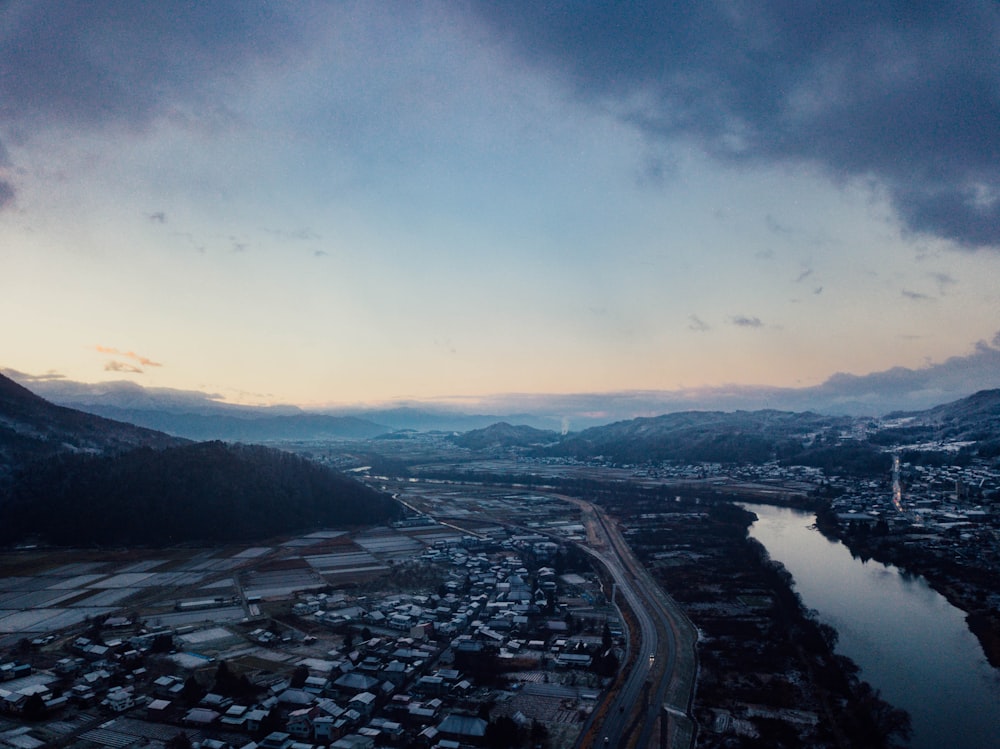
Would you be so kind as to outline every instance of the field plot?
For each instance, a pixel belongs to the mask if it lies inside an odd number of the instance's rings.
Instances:
[[[234,557],[230,558],[210,558],[205,555],[203,555],[177,567],[174,571],[203,572],[219,572],[228,571],[237,568],[245,563],[244,559]]]
[[[72,626],[82,623],[88,619],[114,611],[116,607],[103,606],[105,607],[51,608],[23,611],[0,611],[0,634],[29,634],[53,632],[68,626]]]
[[[165,587],[172,586],[174,587],[198,584],[210,575],[206,572],[184,572],[174,571],[172,572],[159,572],[151,573],[149,577],[143,581],[141,587],[145,588],[152,587]],[[90,586],[93,587],[105,587],[103,586]]]
[[[424,550],[425,546],[413,538],[400,534],[389,534],[361,536],[356,539],[357,544],[372,554],[394,559],[403,559],[408,558]]]
[[[58,577],[68,577],[87,574],[104,567],[106,563],[102,562],[77,562],[64,565],[47,571],[47,576]]]
[[[281,569],[254,571],[249,572],[244,579],[244,591],[247,596],[259,596],[263,598],[282,598],[291,596],[295,591],[321,588],[327,585],[326,581],[314,570],[305,566],[288,569]]]
[[[94,593],[70,605],[73,607],[86,606],[112,606],[121,602],[142,590],[141,588],[116,588],[114,589],[109,589]]]
[[[113,749],[144,745],[154,741],[163,743],[172,739],[183,731],[177,727],[157,724],[125,718],[118,718],[107,722],[82,734],[81,738],[86,741]],[[193,743],[202,741],[204,734],[200,731],[186,726],[183,730],[189,741]]]
[[[224,627],[210,627],[212,628],[202,629],[179,636],[179,639],[188,647],[203,647],[207,645],[218,647],[237,642],[243,642],[242,638]]]
[[[231,559],[237,559],[244,560],[257,558],[273,551],[273,547],[251,547],[232,555]]]
[[[31,577],[6,577],[0,579],[0,591],[5,592],[13,592],[34,590],[39,588],[37,578]]]
[[[147,560],[139,561],[121,568],[117,571],[120,573],[131,573],[148,572],[156,569],[156,568],[167,564],[167,560],[157,560]]]
[[[316,539],[328,539],[339,538],[348,534],[348,531],[338,530],[322,530],[307,535],[305,538]]]
[[[108,576],[104,574],[83,574],[57,580],[56,582],[48,586],[49,589],[77,589],[86,587]],[[50,573],[45,577],[55,577],[55,573]]]
[[[434,546],[436,542],[449,543],[458,543],[461,539],[463,535],[451,529],[444,529],[427,532],[413,533],[414,538],[418,539],[427,546]]]
[[[0,595],[0,610],[11,610],[36,609],[50,607],[79,595],[77,590],[64,591],[56,590],[40,590],[38,591],[9,593]]]
[[[152,573],[119,573],[108,578],[91,584],[87,587],[94,588],[111,589],[109,588],[146,587],[139,585],[152,576]]]
[[[149,623],[157,626],[176,627],[207,622],[216,623],[221,623],[241,621],[247,616],[241,606],[233,605],[187,611],[180,611],[151,614],[146,618]]]
[[[48,619],[53,618],[64,610],[58,609],[39,609],[24,611],[0,611],[0,633],[11,633],[23,631],[46,631],[42,624]]]

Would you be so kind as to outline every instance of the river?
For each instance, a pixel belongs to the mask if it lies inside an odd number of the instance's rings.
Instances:
[[[843,543],[826,539],[814,527],[815,517],[812,513],[766,505],[740,503],[760,518],[750,527],[750,535],[766,547],[772,559],[781,562],[793,576],[796,590],[807,608],[816,610],[820,620],[834,627],[839,635],[836,651],[850,658],[861,668],[861,677],[881,692],[884,700],[910,713],[913,730],[910,746],[916,749],[977,749],[1000,745],[1000,672],[989,665],[976,638],[969,632],[962,612],[933,590],[923,578],[904,575],[897,567],[854,559]]]

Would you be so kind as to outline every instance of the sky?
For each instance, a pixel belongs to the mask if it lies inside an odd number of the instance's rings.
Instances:
[[[148,387],[200,390],[234,403],[319,405],[544,393],[676,392],[747,387],[812,388],[874,373],[950,366],[1000,351],[1000,5],[994,2],[710,2],[686,4],[655,2],[341,2],[0,0],[0,365],[33,377],[95,383],[123,379]],[[981,386],[1000,386],[1000,374],[985,372]]]

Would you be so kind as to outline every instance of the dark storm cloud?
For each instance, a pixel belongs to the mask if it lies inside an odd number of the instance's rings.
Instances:
[[[656,1],[571,3],[513,0],[503,3],[473,3],[481,17],[525,58],[554,70],[582,97],[607,105],[654,138],[690,137],[716,157],[732,162],[790,160],[822,165],[834,178],[870,178],[888,193],[906,230],[951,239],[963,247],[1000,247],[1000,4],[987,0],[877,3],[791,0],[666,3]]]
[[[0,123],[10,126],[14,138],[24,135],[23,129],[48,124],[95,126],[113,121],[139,127],[181,101],[210,101],[212,83],[221,75],[240,73],[255,63],[275,63],[295,47],[296,25],[284,12],[293,6],[248,0],[214,0],[210,2],[134,2],[130,0],[9,0],[0,4]]]

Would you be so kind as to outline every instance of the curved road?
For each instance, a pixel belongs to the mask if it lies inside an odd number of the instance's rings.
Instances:
[[[604,563],[634,615],[638,628],[638,642],[629,644],[634,651],[631,668],[622,686],[611,700],[605,715],[583,738],[580,746],[607,747],[651,747],[660,718],[657,746],[686,749],[693,746],[695,736],[694,723],[690,716],[696,678],[696,630],[674,601],[667,596],[636,558],[614,525],[599,508],[586,501],[563,495],[556,496],[581,508],[587,528],[590,552]]]
[[[697,666],[696,653],[697,631],[678,605],[668,596],[634,555],[614,525],[600,508],[582,499],[537,489],[536,491],[575,505],[582,511],[588,537],[586,550],[605,565],[632,613],[638,626],[636,642],[629,642],[631,667],[620,688],[607,696],[593,723],[576,744],[581,749],[593,748],[644,749],[653,745],[671,749],[691,749],[696,737],[695,724],[690,715],[696,683]],[[509,527],[509,521],[493,518]]]

